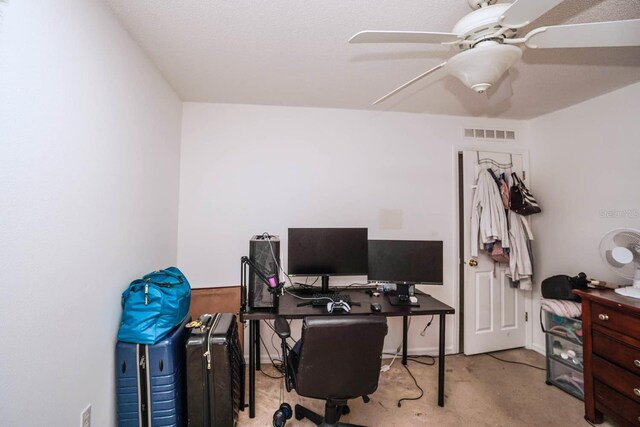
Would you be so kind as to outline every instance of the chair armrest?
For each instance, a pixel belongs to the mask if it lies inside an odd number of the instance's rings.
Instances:
[[[290,326],[286,319],[282,317],[276,317],[275,322],[275,331],[280,338],[284,340],[285,340],[290,337],[291,333]]]

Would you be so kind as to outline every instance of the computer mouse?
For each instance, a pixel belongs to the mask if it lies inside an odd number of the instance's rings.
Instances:
[[[374,312],[380,312],[381,310],[381,305],[378,303],[371,303],[370,309]]]

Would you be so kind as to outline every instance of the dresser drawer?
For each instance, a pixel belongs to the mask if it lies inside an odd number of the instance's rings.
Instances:
[[[594,383],[594,387],[596,406],[600,411],[607,412],[615,412],[620,417],[631,423],[631,425],[640,426],[640,404],[623,396],[619,393],[597,380]]]
[[[598,355],[632,372],[640,375],[640,349],[623,343],[597,331],[593,331],[593,352]]]
[[[591,320],[593,323],[616,331],[632,337],[640,337],[640,318],[625,314],[613,308],[592,302],[591,313]]]
[[[617,366],[598,356],[593,355],[593,377],[640,404],[640,376],[636,375]]]

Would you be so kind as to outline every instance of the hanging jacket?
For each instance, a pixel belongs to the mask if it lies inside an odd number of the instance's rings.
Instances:
[[[507,275],[513,282],[519,282],[519,289],[526,290],[532,290],[532,281],[533,269],[529,241],[533,240],[533,235],[527,219],[513,211],[509,211],[510,235],[510,260]]]
[[[471,256],[478,256],[478,249],[483,249],[485,244],[492,243],[500,239],[502,248],[510,248],[510,239],[507,219],[500,192],[490,172],[486,169],[481,169],[479,173],[475,192],[472,203],[471,234]]]

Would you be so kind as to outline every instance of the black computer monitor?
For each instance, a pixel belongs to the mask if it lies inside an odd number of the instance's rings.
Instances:
[[[397,296],[389,299],[393,305],[416,305],[409,302],[409,289],[412,284],[429,284],[442,285],[443,279],[443,241],[379,240],[370,240],[368,244],[368,280],[395,283]]]
[[[366,275],[368,266],[368,232],[367,228],[288,228],[288,275],[322,276],[322,293],[329,292],[329,276],[345,276]]]

